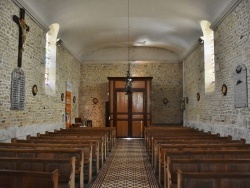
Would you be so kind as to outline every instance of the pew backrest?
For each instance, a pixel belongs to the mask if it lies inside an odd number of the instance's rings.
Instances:
[[[58,176],[59,178],[58,170],[54,170],[53,172],[36,172],[26,171],[6,170],[0,170],[0,187],[10,187],[17,188],[15,187],[22,188],[49,188],[58,188]]]

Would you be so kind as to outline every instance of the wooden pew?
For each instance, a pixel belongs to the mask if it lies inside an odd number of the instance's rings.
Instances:
[[[93,135],[85,134],[63,134],[57,133],[59,134],[52,133],[54,134],[50,133],[52,134],[37,134],[37,136],[27,136],[27,140],[35,139],[54,138],[52,139],[63,140],[73,140],[82,141],[87,140],[85,141],[93,140],[97,140],[95,141],[101,140],[103,147],[104,156],[104,160],[106,160],[107,156],[107,147],[106,136],[104,135],[97,135],[91,134]]]
[[[0,170],[0,187],[5,188],[54,188],[58,188],[58,176],[59,178],[58,170],[54,170],[53,172],[35,172],[25,171],[5,170]]]
[[[148,153],[150,154],[152,147],[152,140],[156,137],[161,137],[163,138],[169,136],[167,137],[171,137],[175,138],[176,136],[180,136],[185,137],[191,135],[201,135],[199,136],[206,135],[212,135],[207,133],[206,133],[192,129],[184,129],[180,128],[176,129],[172,129],[166,128],[167,129],[153,130],[152,130],[147,133],[146,140],[146,146],[145,146]],[[216,135],[219,136],[219,134]]]
[[[50,159],[30,158],[22,158],[4,157],[0,157],[0,170],[17,170],[22,171],[43,172],[51,172],[57,169],[59,174],[58,184],[60,188],[61,187],[75,188],[75,156],[70,159]]]
[[[24,142],[41,143],[52,143],[57,142],[62,144],[63,143],[72,143],[76,144],[79,143],[83,144],[88,143],[92,143],[92,147],[94,147],[94,150],[98,148],[99,147],[95,145],[97,144],[93,144],[93,142],[99,142],[99,145],[98,143],[100,149],[99,150],[99,155],[97,155],[101,157],[101,162],[103,165],[105,158],[105,154],[103,144],[103,142],[101,138],[83,138],[85,137],[79,138],[75,138],[63,136],[64,137],[58,136],[46,135],[48,136],[42,136],[38,137],[32,136],[27,136],[27,140],[26,141],[20,140],[15,140],[12,142]],[[99,161],[98,158],[97,161]]]
[[[168,188],[177,186],[177,172],[179,168],[182,172],[224,172],[249,172],[250,174],[250,159],[171,159],[169,156],[167,160],[167,165],[166,169],[167,169],[166,177],[164,177],[164,187],[168,187]]]
[[[54,135],[58,135],[65,136],[65,135],[73,137],[73,136],[78,138],[84,136],[88,138],[92,138],[101,137],[104,143],[105,148],[108,148],[109,138],[109,132],[107,131],[76,131],[71,131],[71,129],[65,129],[65,131],[62,130],[53,132],[46,131],[45,134],[37,134],[37,136],[43,136]]]
[[[87,141],[81,142],[68,140],[57,140],[51,139],[53,140],[45,139],[41,139],[37,140],[35,139],[25,140],[21,140],[14,138],[10,141],[12,141],[12,143],[0,143],[0,148],[8,147],[17,148],[38,148],[36,149],[43,148],[76,148],[80,149],[86,147],[92,146],[92,159],[86,162],[86,159],[90,157],[87,157],[86,155],[85,159],[86,165],[86,166],[90,166],[87,164],[90,163],[92,161],[92,174],[96,169],[96,173],[99,173],[100,164],[98,163],[100,162],[99,155],[99,142],[94,140],[92,141]],[[92,160],[94,159],[96,159],[96,161]],[[95,170],[93,168],[95,165]]]
[[[20,149],[4,148],[0,148],[0,157],[9,157],[28,158],[33,158],[52,159],[69,159],[75,156],[76,160],[76,175],[79,176],[80,183],[79,183],[81,188],[85,187],[84,186],[84,150],[82,149]],[[89,172],[89,182],[91,181],[92,177],[92,172]]]
[[[116,128],[114,127],[78,127],[76,128],[61,129],[58,131],[74,132],[94,132],[107,131],[108,133],[108,140],[110,144],[109,145],[109,150],[110,152],[115,143],[116,139]],[[56,129],[55,132],[57,131]]]
[[[70,144],[70,142],[65,143],[61,144],[56,143],[58,144],[52,143],[54,144],[48,143],[25,143],[0,143],[0,148],[12,148],[27,149],[31,148],[36,149],[79,149],[84,151],[84,166],[88,168],[87,172],[88,176],[89,182],[92,178],[93,174],[93,168],[92,164],[93,164],[92,160],[93,156],[93,152],[92,143],[87,143],[79,144],[81,143],[74,144]],[[98,172],[99,170],[99,166],[96,166],[97,170]]]
[[[158,167],[154,164],[156,164],[156,160],[158,160],[158,154],[162,145],[167,144],[186,144],[191,145],[199,143],[202,144],[213,144],[217,143],[232,144],[245,144],[245,139],[235,140],[230,139],[233,137],[229,136],[227,137],[219,137],[213,138],[215,137],[199,138],[191,138],[193,139],[187,138],[179,138],[177,137],[172,139],[170,138],[155,138],[153,144],[152,154],[151,159],[152,157],[152,164],[154,168]]]
[[[250,187],[250,173],[232,173],[234,172],[224,173],[221,172],[217,173],[208,173],[210,172],[204,173],[183,172],[180,170],[178,170],[178,177],[177,188],[199,188],[203,187],[212,188],[246,188]]]
[[[161,148],[163,144],[173,143],[176,141],[181,141],[188,143],[193,142],[193,143],[197,142],[198,143],[203,143],[201,142],[207,143],[212,142],[210,143],[217,142],[221,142],[225,143],[230,142],[231,144],[231,136],[225,137],[220,137],[212,135],[203,136],[191,135],[183,137],[184,136],[178,136],[178,135],[175,137],[165,137],[164,139],[162,138],[155,138],[153,144],[151,156],[152,163],[155,168],[157,166],[154,166],[156,162],[155,162],[157,159],[157,155],[159,159],[159,154],[161,154]],[[239,143],[238,141],[235,143]],[[243,141],[242,143],[244,143]]]
[[[164,154],[164,177],[168,176],[167,175],[167,158],[169,157],[172,159],[250,159],[250,150],[194,150],[192,151],[170,151]],[[164,188],[165,187],[168,185],[164,184]]]
[[[163,157],[169,153],[167,152],[178,151],[193,151],[197,150],[199,151],[210,150],[208,151],[215,150],[221,150],[225,151],[232,150],[248,150],[250,149],[250,145],[246,144],[240,144],[234,143],[230,144],[220,143],[208,143],[202,144],[202,139],[201,142],[197,142],[197,144],[189,145],[191,144],[179,144],[181,145],[173,144],[165,144],[160,148],[158,156],[159,156],[158,169],[159,178],[159,182],[161,182],[162,173],[162,169],[164,166],[164,162],[165,162]]]

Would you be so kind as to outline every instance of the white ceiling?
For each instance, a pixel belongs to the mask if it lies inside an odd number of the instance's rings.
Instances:
[[[50,24],[57,23],[60,25],[59,33],[58,37],[62,39],[63,45],[81,61],[100,61],[102,58],[106,60],[118,60],[113,56],[120,56],[120,60],[126,60],[129,53],[125,51],[129,48],[134,50],[131,55],[133,60],[146,60],[144,59],[156,60],[160,57],[167,62],[176,62],[180,61],[197,42],[202,33],[200,25],[200,20],[207,20],[213,23],[232,6],[241,0],[13,0],[23,6],[44,28],[48,28]],[[142,58],[144,53],[145,59]]]

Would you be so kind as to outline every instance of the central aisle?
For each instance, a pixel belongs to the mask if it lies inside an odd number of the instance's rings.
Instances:
[[[159,187],[155,178],[151,165],[148,160],[147,155],[145,151],[143,143],[143,139],[117,139],[115,146],[109,156],[106,162],[95,181],[91,187],[94,188],[137,188],[157,188]]]

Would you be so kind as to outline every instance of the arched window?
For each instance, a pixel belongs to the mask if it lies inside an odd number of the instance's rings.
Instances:
[[[203,37],[200,37],[203,39],[204,43],[204,66],[205,84],[205,93],[210,93],[215,91],[215,70],[214,51],[214,33],[212,29],[210,29],[210,27],[211,23],[205,20],[204,20],[200,23],[203,33]]]
[[[57,37],[59,29],[59,24],[56,23],[49,26],[50,30],[46,35],[46,47],[45,45],[46,51],[45,70],[45,93],[48,95],[55,95],[56,91],[56,47]]]

